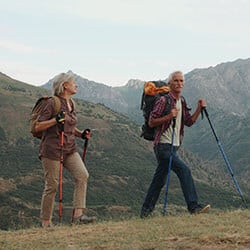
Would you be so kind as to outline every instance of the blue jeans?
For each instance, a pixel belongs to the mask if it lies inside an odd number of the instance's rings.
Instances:
[[[161,190],[166,183],[167,176],[168,172],[169,162],[171,150],[171,144],[161,143],[155,145],[154,150],[158,164],[144,202],[142,207],[142,211],[152,212],[155,206],[160,194]],[[173,170],[179,179],[182,190],[187,206],[188,210],[190,210],[198,204],[198,198],[194,183],[191,172],[189,168],[177,155],[177,151],[179,147],[173,147],[172,163],[171,170]]]

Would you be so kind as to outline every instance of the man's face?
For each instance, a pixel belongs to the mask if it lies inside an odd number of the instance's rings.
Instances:
[[[173,80],[170,82],[170,86],[172,91],[177,93],[181,93],[182,89],[183,91],[184,83],[184,79],[182,74],[181,73],[177,73],[173,76]]]

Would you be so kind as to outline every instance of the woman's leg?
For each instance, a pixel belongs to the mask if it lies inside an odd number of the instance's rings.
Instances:
[[[77,217],[83,214],[83,209],[86,208],[86,203],[87,183],[89,175],[89,174],[79,154],[79,153],[76,152],[66,157],[64,162],[64,166],[72,175],[74,179],[75,183],[74,191],[73,200],[74,217]]]
[[[41,206],[41,218],[43,222],[43,226],[47,226],[51,224],[52,217],[54,206],[54,202],[57,190],[58,189],[59,171],[60,162],[59,161],[51,160],[46,158],[42,158],[42,164],[44,172],[45,184],[42,197]]]

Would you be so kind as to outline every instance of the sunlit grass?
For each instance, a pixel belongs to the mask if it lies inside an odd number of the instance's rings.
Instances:
[[[11,231],[0,231],[0,249],[250,249],[250,210],[237,210],[228,212],[218,211],[211,211],[207,214],[201,214],[196,216],[185,213],[177,215],[162,216],[158,215],[151,218],[145,219],[133,218],[129,220],[99,222],[92,225],[68,226],[57,226],[51,229],[33,228],[25,230]]]

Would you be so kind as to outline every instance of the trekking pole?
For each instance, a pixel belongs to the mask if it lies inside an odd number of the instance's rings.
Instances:
[[[173,128],[172,137],[170,153],[168,169],[167,179],[166,181],[166,185],[164,201],[163,211],[162,212],[163,216],[167,215],[166,214],[167,201],[168,195],[168,190],[170,179],[170,173],[172,165],[173,152],[174,144],[174,136],[176,121],[176,117],[173,117],[173,121],[172,128]]]
[[[60,154],[60,160],[59,177],[59,209],[58,213],[59,217],[59,222],[61,223],[62,218],[63,202],[62,198],[63,198],[62,182],[63,178],[63,154],[64,136],[64,123],[60,124],[61,135],[60,140],[61,151]]]
[[[216,140],[219,148],[225,161],[225,162],[230,173],[237,190],[240,196],[242,201],[246,208],[247,208],[246,201],[243,196],[243,194],[237,181],[235,177],[230,163],[223,149],[222,145],[217,136],[211,122],[207,111],[205,107],[204,108],[203,106],[202,111],[204,111],[209,123]]]
[[[87,150],[88,143],[88,139],[86,138],[84,143],[84,147],[82,157],[83,162],[85,163],[86,152]]]
[[[88,142],[88,138],[85,138],[84,146],[83,150],[82,159],[85,164],[86,150],[87,152]],[[86,134],[90,133],[90,129],[87,129],[83,132]]]

